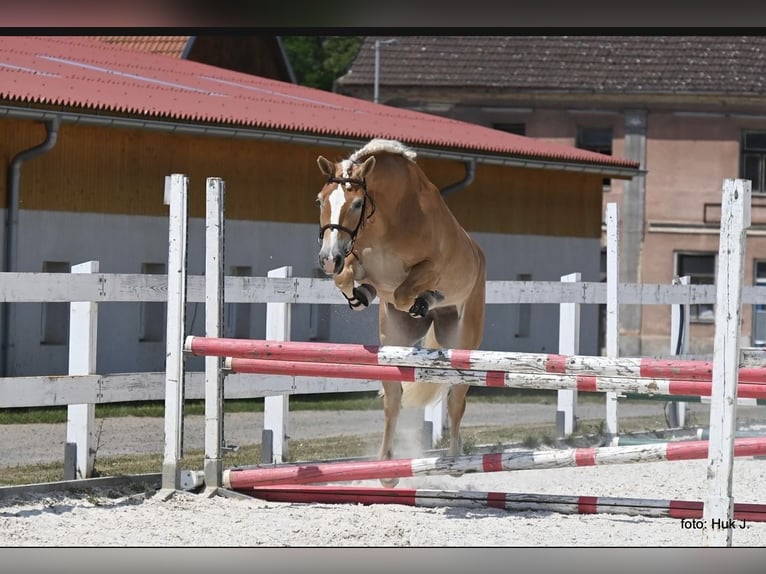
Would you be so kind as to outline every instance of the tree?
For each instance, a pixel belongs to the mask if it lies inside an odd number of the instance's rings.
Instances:
[[[332,91],[334,81],[345,73],[359,50],[364,37],[360,36],[283,36],[282,41],[291,65],[296,76],[297,82],[301,85]]]

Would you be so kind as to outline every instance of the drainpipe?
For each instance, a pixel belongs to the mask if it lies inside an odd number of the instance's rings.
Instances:
[[[47,134],[45,141],[38,145],[20,152],[11,161],[8,174],[7,197],[4,245],[5,245],[2,271],[7,272],[17,271],[17,250],[19,207],[19,188],[21,172],[21,168],[24,162],[44,154],[56,145],[60,121],[58,117],[45,121]],[[4,377],[9,376],[11,310],[11,304],[6,302],[2,304],[2,348],[0,356],[1,369],[0,374]]]
[[[474,180],[476,168],[476,160],[472,159],[464,163],[466,173],[463,179],[455,183],[448,186],[441,190],[441,195],[445,197],[470,185]]]

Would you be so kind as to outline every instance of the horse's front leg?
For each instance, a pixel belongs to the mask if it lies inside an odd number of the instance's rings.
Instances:
[[[341,272],[334,276],[334,282],[343,294],[352,309],[358,311],[367,308],[377,295],[376,290],[372,285],[366,284],[362,284],[357,287],[354,284],[358,271],[352,260],[352,256],[347,256],[344,267]]]
[[[378,454],[378,460],[389,460],[393,458],[393,444],[397,422],[401,406],[402,387],[400,381],[383,381],[383,406],[385,419],[384,430],[381,445]],[[399,482],[398,478],[383,478],[379,480],[383,486],[390,488],[395,487]]]
[[[439,274],[435,269],[433,262],[429,260],[424,260],[412,267],[406,279],[394,292],[394,302],[397,309],[408,312],[412,316],[417,318],[425,316],[434,305],[444,299],[444,294],[434,288],[439,278]]]

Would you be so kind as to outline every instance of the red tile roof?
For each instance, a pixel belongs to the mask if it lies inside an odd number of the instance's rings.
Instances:
[[[765,95],[766,91],[766,36],[719,35],[715,36],[657,36],[647,35],[625,36],[386,36],[385,40],[396,39],[381,48],[379,86],[407,86],[436,89],[477,87],[528,92],[564,92],[576,98],[578,93],[628,94],[706,94]],[[374,45],[377,38],[367,36],[348,72],[337,82],[341,88],[372,84],[374,73]]]
[[[89,38],[100,41],[105,42],[114,46],[120,46],[127,49],[149,52],[156,54],[162,54],[177,58],[181,58],[192,36],[90,36]]]
[[[394,138],[416,147],[465,152],[490,158],[507,157],[597,166],[607,173],[638,169],[635,162],[520,136],[433,115],[380,105],[350,97],[155,54],[127,50],[83,37],[40,37],[0,36],[0,96],[8,105],[82,110],[100,115],[119,114],[135,118],[198,123],[209,125],[288,132],[365,140],[377,137]]]

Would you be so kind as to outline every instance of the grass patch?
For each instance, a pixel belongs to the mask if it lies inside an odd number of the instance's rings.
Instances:
[[[375,410],[383,407],[376,390],[350,393],[334,393],[295,395],[290,397],[290,411],[319,410]],[[477,387],[470,390],[468,400],[472,402],[495,403],[517,403],[556,404],[556,391],[539,391],[519,389],[493,389]],[[67,419],[67,407],[37,407],[0,409],[0,424],[29,424],[40,423],[45,424],[64,423]],[[130,416],[139,417],[164,417],[164,401],[135,401],[120,403],[98,404],[95,409],[95,416],[99,418],[122,417]],[[225,401],[226,413],[247,412],[264,412],[264,399],[237,399]],[[204,400],[187,400],[184,405],[185,415],[204,415]],[[588,393],[581,393],[577,401],[589,401]],[[604,401],[600,394],[592,394],[595,401]]]
[[[502,426],[469,426],[463,428],[462,435],[465,454],[473,454],[481,445],[494,445],[499,449],[508,444],[521,445],[525,448],[536,449],[551,446],[563,448],[567,446],[580,446],[585,437],[598,435],[605,423],[602,419],[580,421],[576,437],[563,442],[555,440],[555,424],[545,424]],[[343,458],[368,456],[376,450],[380,436],[379,432],[364,435],[340,436],[308,440],[290,440],[291,461],[317,461]],[[117,476],[161,472],[163,454],[158,453],[143,455],[96,457],[96,476]],[[63,480],[63,461],[60,462],[0,468],[0,485],[21,485]],[[260,462],[261,444],[243,445],[237,452],[225,453],[224,466],[229,467],[254,465]],[[620,419],[621,433],[649,431],[665,426],[662,417],[634,417]],[[180,463],[183,470],[202,470],[204,463],[204,452],[200,450],[187,451]],[[446,446],[446,437],[441,446]]]

